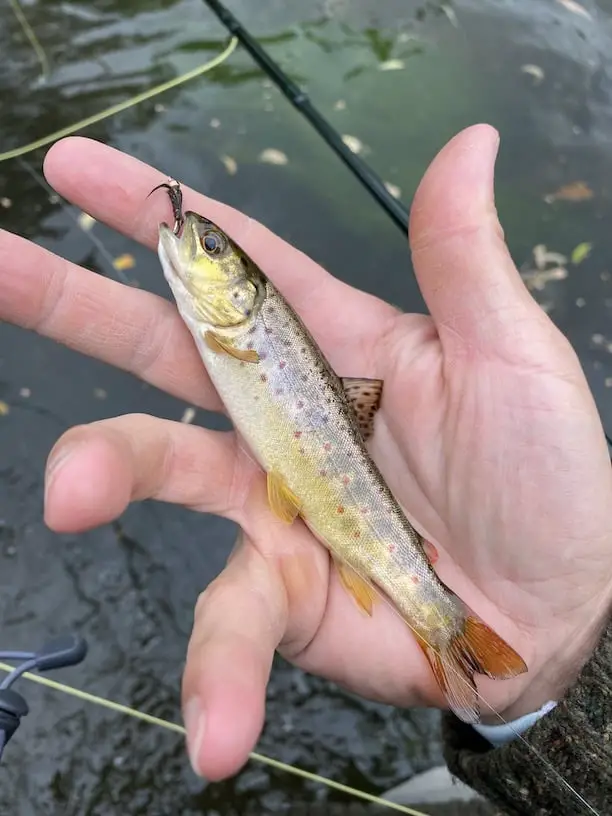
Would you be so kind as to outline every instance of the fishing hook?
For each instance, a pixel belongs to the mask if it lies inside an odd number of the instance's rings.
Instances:
[[[169,177],[168,182],[159,184],[148,194],[147,199],[156,191],[163,188],[168,190],[168,195],[170,200],[175,221],[173,229],[174,234],[178,235],[184,223],[183,206],[183,199],[181,187],[179,182]]]

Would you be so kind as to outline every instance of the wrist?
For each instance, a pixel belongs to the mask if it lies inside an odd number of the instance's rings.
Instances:
[[[531,675],[531,680],[511,703],[498,713],[504,721],[510,722],[539,711],[550,702],[561,700],[569,689],[576,681],[581,671],[594,652],[609,620],[610,602],[600,604],[596,612],[569,627],[565,627],[554,639],[548,638],[546,653],[541,655]],[[482,723],[486,725],[500,725],[500,717],[492,714],[482,718]]]

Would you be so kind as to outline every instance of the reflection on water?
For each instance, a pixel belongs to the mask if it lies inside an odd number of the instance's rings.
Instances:
[[[231,6],[295,80],[305,84],[313,100],[408,204],[432,155],[460,128],[484,119],[503,134],[497,180],[498,206],[512,252],[537,297],[579,351],[608,427],[612,428],[611,238],[612,118],[612,24],[604,2],[582,2],[597,23],[546,0],[435,2],[331,0],[316,4],[269,0],[263,5],[234,0]],[[52,536],[41,521],[42,475],[47,451],[67,426],[123,412],[143,411],[179,420],[187,407],[126,375],[8,326],[0,326],[0,397],[11,409],[0,421],[2,493],[0,497],[0,611],[4,646],[26,647],[51,633],[76,628],[88,637],[92,649],[84,666],[63,673],[66,681],[170,719],[178,719],[180,678],[196,595],[221,569],[235,534],[231,523],[147,502],[128,511],[120,523],[80,536]],[[125,150],[196,187],[246,211],[323,263],[336,275],[408,309],[423,309],[402,236],[303,120],[270,85],[244,52],[238,50],[226,65],[190,85],[92,127],[87,134]],[[289,802],[331,796],[317,787],[251,764],[236,780],[206,787],[188,771],[181,739],[46,691],[27,688],[32,709],[0,768],[3,804],[11,814],[280,813]],[[23,144],[205,62],[224,48],[226,34],[199,0],[159,3],[107,0],[92,3],[39,1],[24,6],[53,68],[48,83],[40,83],[38,62],[12,17],[5,15],[0,32],[0,127],[3,149]],[[270,684],[267,723],[260,750],[371,791],[380,790],[434,763],[440,756],[434,717],[426,712],[404,713],[355,699],[278,661]],[[19,162],[0,164],[1,224],[105,275],[113,272],[61,202],[51,199]],[[153,255],[98,224],[92,230],[111,256],[133,253],[137,266],[128,272],[145,288],[169,296]],[[271,149],[286,156],[286,164],[262,163],[261,153]],[[199,413],[196,421],[219,427],[220,419]],[[27,159],[39,169],[44,150]]]

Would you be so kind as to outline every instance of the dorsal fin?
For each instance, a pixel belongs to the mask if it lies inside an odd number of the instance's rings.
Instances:
[[[356,414],[363,437],[366,441],[372,436],[374,429],[374,418],[380,406],[383,386],[383,381],[378,379],[356,378],[343,377],[342,382],[346,395]]]

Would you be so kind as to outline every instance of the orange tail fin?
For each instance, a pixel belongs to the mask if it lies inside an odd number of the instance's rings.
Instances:
[[[508,679],[528,671],[527,667],[521,656],[475,614],[467,608],[461,632],[452,636],[437,652],[421,640],[420,644],[429,662],[437,682],[446,696],[451,709],[459,719],[468,723],[477,722],[480,717],[479,700],[473,674],[484,674],[494,679]]]

